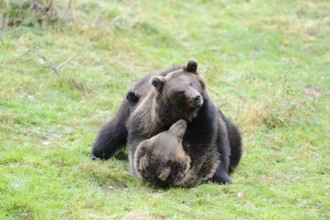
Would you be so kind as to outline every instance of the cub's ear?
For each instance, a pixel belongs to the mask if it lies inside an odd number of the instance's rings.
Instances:
[[[187,73],[188,72],[192,73],[197,74],[197,69],[198,65],[197,61],[193,60],[189,60],[186,65],[185,67],[184,65],[184,69]]]
[[[153,76],[151,79],[151,84],[156,88],[158,92],[161,92],[165,83],[165,78],[161,76]]]
[[[178,137],[179,140],[183,140],[182,139],[185,133],[187,125],[187,122],[184,120],[182,119],[180,120],[175,123],[169,128],[169,132],[170,132],[174,135]]]
[[[185,158],[185,160],[188,165],[187,169],[191,168],[190,167],[191,160],[190,156],[186,155]]]
[[[149,165],[149,161],[147,157],[147,155],[143,155],[142,157],[138,158],[139,162],[139,170],[145,170]]]
[[[135,157],[134,162],[135,166],[140,170],[144,170],[149,165],[148,152],[150,152],[152,148],[152,145],[149,144],[148,140],[146,140],[142,142],[137,146],[137,149],[135,153]]]
[[[161,181],[165,181],[169,176],[171,172],[171,168],[169,167],[165,167],[167,168],[163,168],[159,171],[158,176],[158,177]]]

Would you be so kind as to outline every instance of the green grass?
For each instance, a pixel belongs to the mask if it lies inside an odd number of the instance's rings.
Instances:
[[[171,219],[330,219],[330,214],[330,149],[330,104],[330,4],[326,1],[293,0],[207,1],[119,1],[93,0],[73,1],[69,11],[70,19],[64,16],[68,0],[53,1],[57,8],[59,18],[57,23],[23,23],[16,27],[1,26],[0,47],[0,219],[118,219],[122,218]],[[147,73],[165,69],[174,63],[183,64],[191,57],[198,60],[212,98],[226,114],[237,122],[243,132],[245,151],[240,165],[232,177],[234,184],[230,185],[203,184],[193,189],[174,188],[169,190],[153,189],[130,176],[127,161],[113,158],[107,161],[91,161],[89,154],[98,129],[115,114],[127,90],[141,77]],[[3,8],[1,18],[5,18],[7,9]]]

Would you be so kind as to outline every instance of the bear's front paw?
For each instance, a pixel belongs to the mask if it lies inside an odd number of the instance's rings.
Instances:
[[[230,178],[227,173],[223,173],[219,174],[216,173],[211,179],[212,182],[219,184],[231,184],[232,182]]]
[[[130,90],[127,94],[126,97],[129,103],[131,104],[136,103],[138,102],[140,97],[137,95],[135,91]]]

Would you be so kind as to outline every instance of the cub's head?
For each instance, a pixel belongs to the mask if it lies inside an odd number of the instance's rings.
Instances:
[[[180,120],[171,126],[169,130],[162,132],[155,136],[140,143],[136,149],[134,165],[137,172],[142,178],[144,180],[155,186],[162,187],[174,186],[179,185],[184,178],[190,167],[190,157],[185,152],[182,145],[182,141],[186,128],[187,124],[185,120]]]
[[[152,77],[151,82],[152,85],[155,89],[157,94],[156,99],[159,101],[161,108],[166,109],[167,111],[171,110],[170,116],[173,117],[173,115],[179,118],[183,118],[188,121],[190,121],[196,116],[199,109],[203,106],[204,100],[205,83],[200,77],[197,72],[197,67],[198,65],[196,61],[190,60],[182,69],[176,70],[164,76],[157,75]]]

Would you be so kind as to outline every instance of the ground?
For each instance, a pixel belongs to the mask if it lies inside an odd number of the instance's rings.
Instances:
[[[87,0],[79,1],[55,0],[52,7],[56,9],[55,20],[46,17],[55,15],[48,13],[41,24],[29,15],[15,16],[15,9],[8,7],[17,1],[3,1],[1,10],[0,60],[0,219],[132,219],[136,218],[155,219],[311,219],[330,219],[330,165],[329,161],[330,119],[329,109],[330,97],[330,4],[323,0],[302,0],[198,1],[125,1]],[[166,68],[174,63],[183,64],[190,58],[198,60],[211,96],[224,113],[237,122],[243,133],[245,150],[241,163],[232,176],[234,183],[230,185],[205,184],[191,189],[174,188],[169,190],[153,189],[130,176],[127,161],[113,158],[107,161],[92,161],[89,154],[98,129],[116,112],[127,90],[146,73]],[[15,20],[16,28],[8,23],[13,17],[21,20]]]

